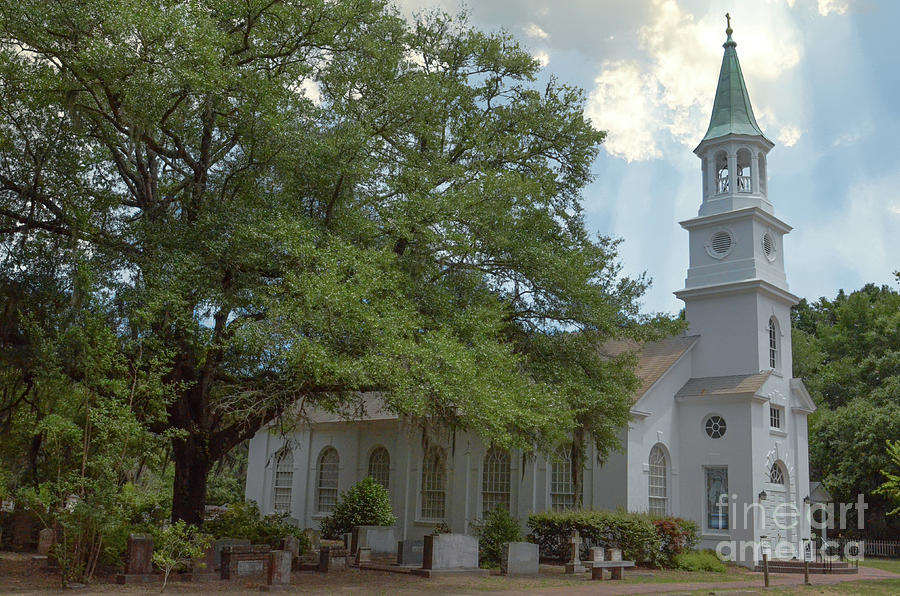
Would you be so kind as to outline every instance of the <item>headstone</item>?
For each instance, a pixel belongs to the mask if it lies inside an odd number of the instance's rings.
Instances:
[[[606,560],[611,561],[622,561],[622,550],[617,548],[609,548],[606,553]]]
[[[605,551],[604,547],[591,547],[590,551],[591,555],[591,562],[597,562],[605,560]]]
[[[398,541],[397,554],[397,565],[422,565],[423,561],[424,547],[424,540],[404,540]]]
[[[501,563],[501,575],[539,575],[539,548],[537,544],[522,542],[511,542],[502,544]]]
[[[330,564],[330,547],[321,547],[319,551],[319,560],[318,571],[326,574],[329,570]]]
[[[217,571],[221,569],[222,550],[227,546],[249,546],[251,542],[249,539],[222,538],[213,541],[212,546],[214,553],[212,570]]]
[[[424,539],[423,564],[423,569],[434,570],[449,570],[478,569],[478,538],[463,534],[446,533],[435,535],[426,535]]]
[[[577,530],[574,530],[569,541],[570,547],[570,561],[565,566],[565,573],[568,574],[584,573],[587,569],[582,563],[580,559],[580,548],[582,541]]]
[[[153,538],[148,534],[131,534],[128,538],[126,553],[125,573],[116,575],[117,584],[144,583],[155,582],[157,578],[152,571]]]
[[[352,533],[344,533],[343,536],[344,548],[348,550],[352,549],[351,548],[352,540]]]
[[[371,562],[372,558],[372,553],[371,548],[367,547],[362,547],[358,549],[357,554],[356,563],[358,564],[362,562]]]
[[[373,554],[393,554],[396,543],[396,532],[394,526],[355,526],[352,531],[351,544],[350,550],[351,554],[356,553],[361,548],[366,547],[370,548]]]
[[[268,574],[269,558],[271,547],[267,544],[259,545],[236,545],[223,547],[221,565],[221,579],[228,580]]]
[[[202,556],[195,558],[192,562],[192,567],[189,576],[184,578],[190,581],[214,581],[220,578],[216,568],[215,562],[216,550],[211,544],[204,552]]]
[[[274,550],[269,553],[269,561],[266,579],[266,584],[260,588],[263,591],[276,591],[285,590],[290,585],[292,560],[292,552],[285,550]]]
[[[299,558],[300,554],[300,541],[296,536],[290,535],[282,539],[281,544],[281,549],[290,553],[292,560]]]
[[[320,549],[321,545],[321,540],[319,532],[311,529],[307,529],[303,531],[306,533],[311,549],[315,551]]]
[[[45,528],[40,531],[39,534],[37,550],[37,554],[41,556],[45,556],[49,554],[52,547],[55,541],[55,533],[53,529],[49,528]]]

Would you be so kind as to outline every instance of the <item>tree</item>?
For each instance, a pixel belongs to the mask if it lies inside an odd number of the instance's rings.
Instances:
[[[838,502],[855,502],[858,494],[864,494],[870,507],[865,529],[871,536],[894,533],[897,527],[883,516],[889,507],[888,501],[876,490],[883,481],[882,471],[890,466],[889,454],[884,449],[885,442],[900,436],[900,293],[889,287],[870,284],[849,294],[840,291],[833,301],[823,298],[812,304],[803,299],[793,311],[793,335],[794,375],[803,378],[819,409],[810,419],[809,435],[811,467]]]
[[[654,333],[635,305],[647,282],[620,277],[614,241],[587,233],[579,198],[604,135],[583,118],[584,93],[553,81],[540,90],[532,84],[540,65],[507,34],[485,34],[439,12],[410,24],[379,0],[286,2],[255,0],[49,3],[27,0],[0,7],[0,236],[8,270],[30,281],[48,260],[44,246],[63,246],[51,278],[68,298],[79,271],[91,271],[93,295],[128,367],[158,381],[158,390],[139,395],[130,405],[147,430],[170,439],[175,471],[172,518],[200,523],[211,465],[266,424],[301,418],[310,404],[348,408],[363,391],[379,391],[391,410],[431,423],[472,430],[502,445],[536,449],[559,443],[575,427],[588,427],[599,447],[609,448],[612,425],[626,419],[627,359],[599,360],[594,355],[595,341]],[[562,369],[580,359],[577,372]]]
[[[886,479],[884,483],[878,488],[876,492],[886,497],[898,507],[889,512],[889,515],[900,515],[900,475],[885,468],[882,472]],[[891,460],[891,463],[894,470],[900,468],[900,441],[886,441],[888,454]]]

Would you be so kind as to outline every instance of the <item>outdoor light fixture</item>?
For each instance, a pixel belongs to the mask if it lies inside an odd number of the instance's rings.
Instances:
[[[805,496],[803,500],[804,504],[809,505],[810,505],[811,501],[810,497],[809,496]]]
[[[765,490],[764,490],[759,493],[758,497],[760,501],[763,501],[767,499],[767,494]]]

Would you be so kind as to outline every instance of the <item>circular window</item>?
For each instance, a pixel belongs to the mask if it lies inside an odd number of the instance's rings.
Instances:
[[[705,429],[708,436],[714,439],[722,438],[726,431],[726,425],[725,421],[721,416],[713,415],[708,418],[705,424]]]
[[[724,230],[714,233],[710,242],[710,246],[712,253],[716,256],[722,257],[728,254],[732,247],[733,242],[731,234]]]
[[[766,232],[762,238],[762,245],[763,251],[766,257],[770,261],[774,261],[776,253],[775,240],[769,232]]]

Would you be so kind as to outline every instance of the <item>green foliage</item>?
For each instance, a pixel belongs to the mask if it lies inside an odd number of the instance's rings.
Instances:
[[[300,554],[309,550],[310,546],[307,535],[301,530],[286,521],[287,514],[275,514],[262,517],[255,502],[238,502],[228,504],[226,510],[204,524],[203,530],[216,538],[237,538],[250,540],[252,544],[268,544],[274,549],[280,548],[281,539],[289,535],[296,536],[300,541]]]
[[[487,514],[485,519],[472,525],[473,534],[479,538],[479,560],[481,568],[495,568],[500,565],[503,543],[522,541],[523,537],[519,521],[513,517],[505,507],[498,506]]]
[[[152,561],[154,565],[163,570],[164,574],[163,590],[165,589],[169,575],[174,569],[187,569],[193,560],[201,557],[212,542],[212,537],[199,531],[199,529],[182,521],[178,521],[157,530],[153,533],[153,546]]]
[[[695,521],[671,517],[652,519],[657,535],[660,540],[660,558],[657,562],[664,567],[677,567],[676,560],[677,556],[692,549],[698,544],[700,539],[698,526]]]
[[[884,492],[875,492],[885,479],[881,473],[891,465],[889,453],[884,448],[885,442],[900,437],[900,293],[889,287],[870,284],[850,294],[840,291],[833,301],[823,298],[813,304],[803,300],[793,310],[793,348],[794,376],[802,377],[818,407],[809,422],[810,463],[813,477],[819,476],[837,502],[856,502],[858,494],[864,494],[870,508],[865,523],[865,532],[872,538],[894,536],[900,526],[885,515],[892,506]],[[849,517],[850,531],[857,531],[856,509]]]
[[[538,513],[530,515],[527,524],[531,532],[529,538],[538,545],[543,556],[567,561],[570,553],[569,540],[573,531],[577,529],[583,541],[582,549],[586,549],[592,546],[621,548],[625,559],[657,565],[661,562],[661,552],[662,544],[651,519],[648,515],[623,511],[585,510]]]
[[[366,477],[347,490],[342,493],[333,511],[321,522],[321,532],[323,537],[331,539],[340,539],[343,534],[351,532],[353,527],[366,525],[381,526],[391,526],[397,521],[392,512],[389,493],[383,486],[371,477]]]
[[[887,440],[887,451],[892,463],[892,468],[881,471],[887,480],[874,492],[884,496],[896,505],[896,508],[889,512],[889,515],[900,515],[900,440],[896,440],[892,442]]]
[[[721,561],[714,551],[710,550],[686,552],[678,554],[674,557],[674,567],[680,570],[696,572],[702,571],[723,573],[727,571],[725,564]]]

